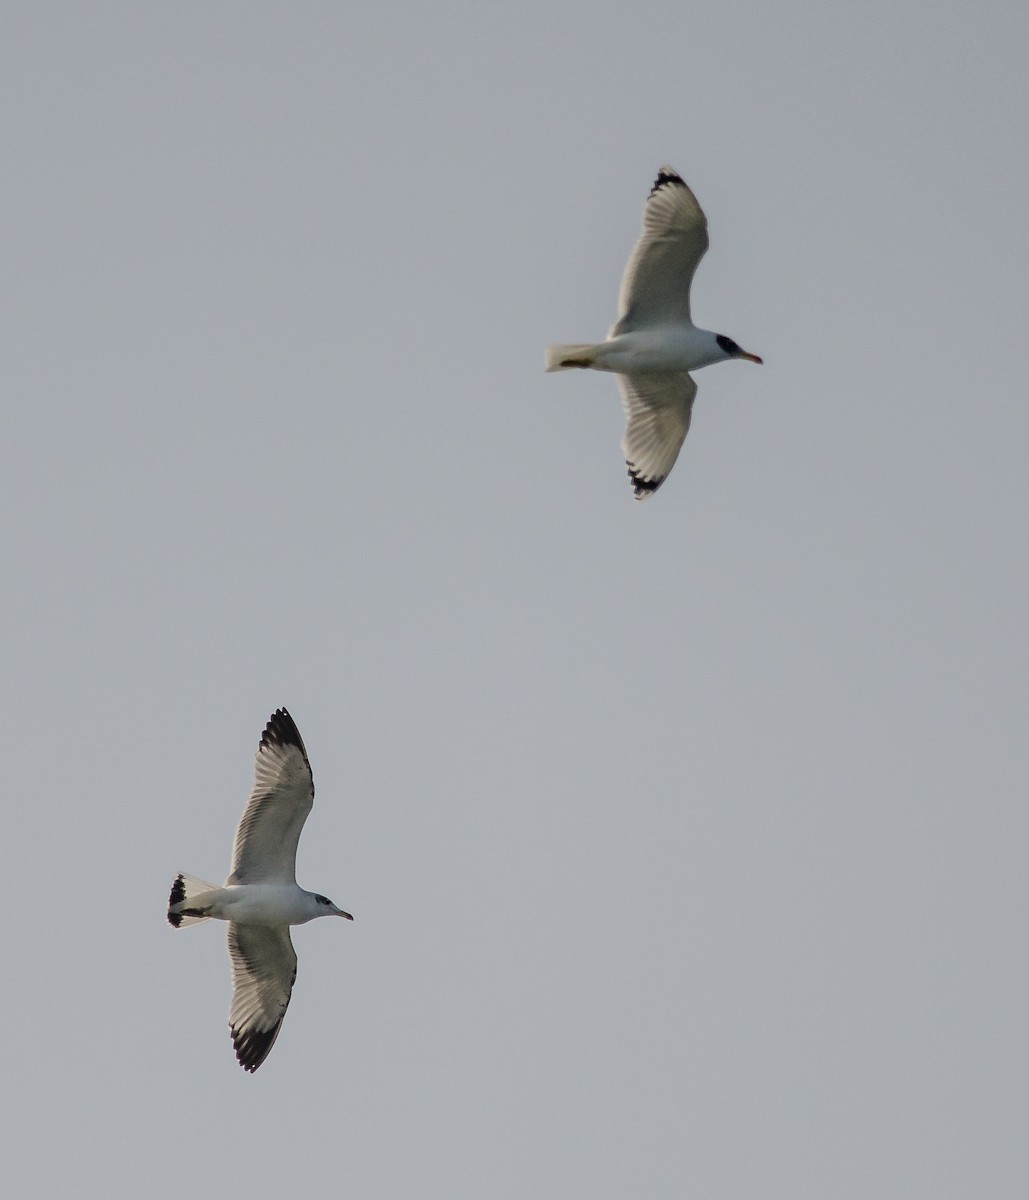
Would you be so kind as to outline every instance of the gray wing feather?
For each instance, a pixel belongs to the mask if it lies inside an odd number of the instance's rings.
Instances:
[[[627,264],[621,285],[618,320],[609,333],[610,338],[637,329],[668,323],[690,322],[690,288],[695,271],[709,245],[706,217],[692,191],[673,169],[662,167],[645,206],[643,232]]]
[[[697,385],[687,372],[636,376],[617,375],[628,422],[622,444],[636,499],[644,499],[658,488],[670,472],[675,463],[689,428]]]
[[[233,990],[229,1021],[233,1044],[239,1064],[247,1071],[254,1072],[267,1057],[278,1035],[291,995],[296,976],[297,960],[287,926],[242,925],[230,922],[228,929],[228,949],[232,968]]]
[[[301,739],[289,714],[282,708],[269,720],[256,756],[254,788],[235,835],[228,885],[261,882],[295,883],[295,861],[298,842],[305,820],[313,808],[314,788],[310,765]]]

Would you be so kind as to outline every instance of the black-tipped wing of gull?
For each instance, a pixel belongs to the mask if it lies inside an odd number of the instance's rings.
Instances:
[[[636,500],[640,500],[655,492],[673,468],[688,431],[697,385],[688,373],[680,373],[633,376],[617,375],[628,423],[622,445]]]
[[[228,949],[232,967],[233,993],[229,1021],[233,1044],[239,1064],[248,1072],[254,1072],[267,1057],[278,1035],[290,998],[297,971],[297,958],[290,939],[288,926],[241,925],[231,922],[228,927]]]
[[[298,841],[305,821],[313,806],[314,788],[310,765],[302,739],[292,718],[284,708],[274,713],[264,730],[256,757],[254,788],[235,835],[228,885],[247,883],[295,883],[295,864]]]
[[[620,291],[618,320],[611,330],[609,337],[644,328],[670,323],[690,322],[690,288],[695,271],[709,245],[706,217],[691,189],[671,167],[661,167],[644,210],[643,233],[635,247],[624,272]]]

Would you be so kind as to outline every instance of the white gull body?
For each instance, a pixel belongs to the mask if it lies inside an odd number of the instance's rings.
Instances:
[[[322,895],[299,888],[295,878],[296,851],[301,830],[313,806],[314,786],[307,754],[294,721],[285,708],[275,711],[264,730],[256,757],[254,788],[234,838],[230,874],[222,888],[183,874],[176,876],[169,900],[168,919],[175,929],[213,919],[228,921],[228,947],[232,969],[233,991],[229,1022],[238,1062],[246,1071],[254,1072],[268,1055],[278,1035],[296,976],[297,961],[288,928],[325,915],[353,918]]]
[[[759,363],[763,360],[742,350],[732,339],[694,326],[690,310],[690,289],[694,273],[708,246],[707,220],[692,191],[671,167],[660,169],[644,210],[644,229],[626,267],[621,286],[618,320],[603,343],[550,346],[547,351],[546,370],[587,368],[618,373],[627,420],[623,449],[636,500],[652,494],[670,473],[687,434],[697,387],[689,372],[717,362],[740,358]]]

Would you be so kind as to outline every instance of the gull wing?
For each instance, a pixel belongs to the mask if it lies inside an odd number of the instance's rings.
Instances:
[[[688,432],[697,385],[688,372],[634,376],[617,375],[628,423],[622,444],[636,500],[644,499],[658,488],[672,469]]]
[[[313,806],[314,788],[311,769],[301,737],[290,714],[283,708],[274,713],[264,730],[256,757],[254,787],[234,839],[231,869],[226,885],[257,883],[295,883],[295,863],[298,841],[304,823]]]
[[[690,323],[690,288],[695,271],[709,245],[706,217],[690,188],[672,168],[665,166],[660,169],[644,209],[643,232],[627,264],[621,285],[618,320],[608,337],[655,325]]]
[[[267,1057],[277,1037],[290,1000],[297,969],[297,958],[290,939],[288,926],[243,925],[233,922],[228,925],[228,949],[232,968],[233,990],[229,1021],[233,1044],[239,1064],[247,1071],[254,1072]]]

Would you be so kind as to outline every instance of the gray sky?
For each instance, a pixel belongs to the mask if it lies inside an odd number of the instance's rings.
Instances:
[[[0,1170],[19,1198],[337,1195],[372,1200],[1021,1198],[1029,1191],[1026,990],[1027,471],[1026,7],[1019,3],[547,3],[525,5],[8,5],[0,21],[4,240],[3,649],[6,707],[4,1158]],[[300,849],[299,878],[356,915],[296,931],[301,974],[279,1043],[256,1077],[238,1070],[227,1035],[228,969],[221,927],[172,932],[163,911],[175,871],[223,879],[263,722],[285,703],[305,736],[319,794]],[[712,244],[694,287],[694,316],[766,359],[703,370],[690,438],[666,486],[644,505],[633,503],[618,447],[623,423],[615,380],[595,373],[543,375],[544,345],[604,336],[652,177],[665,161],[682,171],[709,214]]]

